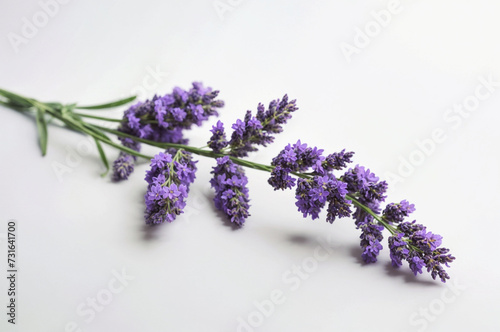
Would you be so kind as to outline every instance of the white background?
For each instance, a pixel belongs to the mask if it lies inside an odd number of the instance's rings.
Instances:
[[[301,108],[273,145],[253,155],[250,159],[267,164],[286,144],[300,139],[329,153],[345,148],[356,152],[355,163],[366,165],[381,177],[402,176],[389,192],[388,202],[407,199],[418,207],[413,217],[444,237],[444,244],[458,258],[449,270],[452,280],[445,285],[425,274],[414,277],[406,266],[398,271],[391,268],[388,250],[383,250],[378,263],[367,266],[360,263],[359,234],[350,218],[328,223],[303,219],[294,206],[293,192],[273,192],[263,172],[248,170],[252,215],[242,229],[232,229],[211,205],[213,194],[208,183],[214,160],[200,159],[197,179],[192,188],[186,213],[174,222],[151,229],[143,225],[146,162],[138,166],[130,181],[117,184],[98,176],[103,169],[97,153],[83,136],[50,125],[47,157],[41,158],[34,119],[5,108],[0,108],[0,212],[1,270],[6,270],[5,236],[7,220],[14,219],[18,222],[19,266],[17,331],[450,331],[498,331],[498,272],[499,129],[500,85],[462,117],[447,111],[467,100],[472,103],[477,89],[484,94],[479,77],[500,82],[499,1],[402,1],[392,7],[387,1],[140,1],[72,1],[49,8],[53,17],[48,17],[39,1],[2,0],[0,15],[0,87],[45,101],[101,103],[139,92],[141,98],[170,92],[174,86],[189,88],[196,79],[220,91],[220,97],[227,103],[220,116],[228,126],[248,110],[288,93]],[[189,133],[193,146],[205,145],[213,120]],[[1,331],[15,331],[6,321],[7,281],[1,277]],[[373,13],[396,7],[384,27],[376,24]],[[435,129],[444,133],[444,142],[428,143]],[[87,303],[97,297],[106,304],[94,310]],[[124,271],[131,280],[116,284],[116,275]],[[348,43],[358,51],[346,57],[342,50]],[[315,254],[326,248],[330,250],[327,259],[319,260]],[[268,306],[273,294],[282,294],[278,305]],[[118,118],[125,108],[101,113]],[[367,40],[360,36],[359,29],[372,29]],[[61,174],[54,166],[63,164],[71,170]],[[427,142],[425,156],[416,142]],[[114,159],[118,152],[107,148],[108,155]],[[219,13],[213,5],[227,4]],[[259,304],[265,307],[266,316],[259,312]],[[300,280],[294,267],[303,269]],[[25,26],[37,23],[34,31]]]

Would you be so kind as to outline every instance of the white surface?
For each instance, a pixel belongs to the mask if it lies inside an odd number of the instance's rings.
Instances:
[[[444,245],[458,258],[449,270],[452,289],[424,274],[414,278],[408,269],[392,270],[387,249],[382,252],[378,263],[366,267],[359,262],[358,232],[349,218],[330,225],[321,220],[304,220],[295,210],[292,192],[273,192],[264,173],[249,170],[252,215],[243,229],[232,230],[212,207],[208,181],[212,160],[200,159],[198,177],[188,201],[189,211],[175,222],[150,230],[142,225],[145,164],[138,166],[129,182],[114,184],[97,176],[102,169],[96,150],[75,159],[78,144],[85,149],[83,136],[50,126],[48,156],[41,158],[33,119],[1,107],[0,233],[5,235],[7,219],[18,220],[19,262],[19,305],[17,331],[72,331],[71,321],[82,331],[237,331],[241,319],[254,318],[257,331],[498,331],[498,219],[500,86],[455,128],[443,119],[446,110],[474,95],[480,76],[500,81],[499,8],[498,1],[402,1],[390,23],[348,62],[340,49],[343,42],[352,44],[357,30],[374,21],[370,13],[389,7],[386,1],[219,1],[234,6],[220,18],[212,1],[69,1],[16,52],[9,41],[9,32],[22,35],[23,17],[29,21],[43,9],[37,1],[2,1],[0,15],[0,87],[46,101],[101,103],[139,91],[143,97],[168,92],[175,86],[187,87],[196,79],[221,91],[220,97],[227,102],[220,117],[228,124],[261,101],[266,103],[287,93],[297,99],[300,109],[273,145],[257,153],[252,160],[267,163],[286,143],[300,140],[332,152],[345,148],[356,151],[355,162],[368,166],[381,177],[398,170],[401,156],[406,159],[419,148],[414,141],[427,139],[440,127],[448,137],[413,172],[391,190],[388,201],[407,199],[417,206],[416,219],[444,237]],[[85,302],[116,288],[114,272],[123,270],[134,278],[93,316]],[[265,302],[281,293],[280,303],[260,323],[256,303]],[[201,146],[208,138],[209,123],[191,132],[192,144]],[[58,180],[52,165],[70,162],[73,167]],[[314,254],[321,242],[331,249],[327,259],[318,261]],[[313,264],[300,282],[293,270],[303,264]],[[11,331],[2,308],[1,331]],[[3,236],[0,267],[5,270],[5,240]],[[0,298],[6,300],[6,282],[1,277]],[[124,108],[103,114],[119,117]]]

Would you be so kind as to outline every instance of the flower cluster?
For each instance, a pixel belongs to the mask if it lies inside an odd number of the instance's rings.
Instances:
[[[289,189],[295,186],[295,179],[289,175],[292,173],[305,172],[311,168],[316,175],[325,175],[330,173],[334,170],[340,170],[346,167],[346,164],[350,163],[354,152],[345,152],[345,149],[338,153],[331,154],[326,157],[322,155],[323,151],[322,149],[308,147],[307,144],[302,144],[300,140],[293,145],[288,144],[273,160],[271,165],[275,166],[268,181],[275,190],[282,189]]]
[[[375,213],[380,213],[380,203],[384,201],[387,196],[384,195],[387,189],[387,183],[384,181],[379,182],[379,178],[369,170],[362,166],[357,166],[348,170],[340,179],[347,184],[347,189],[350,195],[357,197],[358,201]],[[382,231],[384,227],[378,224],[374,217],[361,207],[357,207],[353,215],[355,219],[355,224],[362,231],[360,245],[363,251],[361,256],[365,263],[373,263],[377,261],[377,257],[380,251],[383,247],[381,243],[383,239]]]
[[[189,186],[195,179],[196,166],[190,153],[182,150],[169,149],[165,153],[161,152],[155,156],[151,161],[151,169],[147,171],[145,179],[149,185],[145,197],[146,208],[145,219],[147,224],[159,224],[166,221],[171,222],[182,213],[186,203],[185,201],[189,190]]]
[[[301,211],[304,217],[311,216],[313,220],[319,218],[319,213],[328,202],[326,221],[332,223],[338,217],[340,218],[350,216],[351,212],[350,207],[351,201],[345,198],[346,193],[347,195],[346,184],[338,180],[335,177],[331,176],[316,176],[311,179],[299,179],[296,191],[296,204],[300,213]]]
[[[391,259],[393,267],[398,267],[402,265],[402,261],[406,260],[414,274],[421,273],[424,267],[431,275],[434,280],[438,275],[442,282],[446,282],[449,276],[442,266],[449,267],[449,264],[456,258],[449,254],[449,249],[440,247],[442,240],[442,236],[427,231],[426,227],[413,221],[414,222],[402,222],[397,227],[397,233],[389,238],[389,246]]]
[[[227,140],[223,123],[219,120],[211,129],[212,136],[207,144],[212,151],[219,154],[224,153],[225,157],[217,159],[217,165],[211,173],[215,175],[211,180],[211,184],[217,193],[214,199],[215,206],[226,214],[232,222],[241,226],[249,215],[247,180],[242,168],[233,163],[228,156],[245,157],[250,152],[257,150],[256,145],[266,146],[274,141],[274,135],[283,131],[282,126],[291,118],[291,114],[298,109],[294,100],[289,101],[287,94],[281,99],[271,101],[267,110],[261,102],[257,108],[257,113],[254,117],[251,111],[247,111],[243,120],[238,119],[232,126],[233,131],[230,140]]]
[[[219,152],[224,148],[228,147],[229,151],[228,154],[237,157],[243,157],[248,156],[248,153],[257,150],[256,145],[266,146],[274,141],[274,135],[283,131],[282,125],[286,123],[297,109],[295,100],[289,101],[287,94],[281,99],[271,101],[267,109],[260,103],[257,108],[257,113],[254,117],[251,111],[247,111],[243,120],[238,119],[232,126],[233,132],[229,141],[227,141],[224,132],[223,124],[219,122],[213,127],[212,131],[213,135],[208,143],[214,152]]]
[[[329,155],[326,157],[322,155],[323,150],[313,147],[309,147],[299,141],[293,145],[288,144],[273,160],[271,164],[275,166],[268,181],[271,186],[276,190],[281,189],[290,189],[296,185],[296,180],[290,175],[299,172],[303,173],[312,170],[313,177],[301,178],[298,181],[296,191],[296,205],[305,218],[309,215],[314,219],[318,218],[321,211],[328,202],[327,215],[327,221],[331,223],[338,217],[348,217],[351,213],[350,207],[351,201],[345,198],[348,191],[346,183],[340,181],[331,173],[334,169],[338,170],[343,168],[349,162],[353,154],[352,152],[346,153],[344,149],[342,152]]]
[[[119,181],[123,179],[128,179],[129,175],[133,172],[134,168],[135,157],[121,151],[118,158],[114,161],[113,166],[113,173],[112,177],[113,181]]]
[[[405,217],[408,217],[411,213],[415,211],[414,204],[410,204],[408,201],[404,200],[399,203],[391,203],[387,205],[383,212],[383,219],[392,224],[393,223],[399,223],[403,221]]]
[[[242,226],[249,214],[248,210],[249,208],[249,201],[247,185],[248,181],[243,169],[232,161],[228,156],[225,156],[217,159],[217,166],[214,167],[211,173],[215,176],[210,180],[211,186],[215,189],[214,206],[224,213],[232,223]]]
[[[212,135],[210,139],[207,143],[210,148],[216,153],[221,153],[222,150],[229,144],[226,138],[224,127],[223,123],[219,120],[211,129]]]
[[[194,82],[190,90],[186,91],[178,87],[174,88],[172,93],[161,96],[155,96],[150,100],[137,103],[125,111],[123,118],[118,130],[126,134],[145,139],[158,142],[170,143],[187,144],[188,140],[183,137],[183,129],[189,129],[194,125],[199,126],[212,115],[217,115],[217,109],[224,105],[223,101],[216,99],[218,92],[204,86],[200,83]],[[119,162],[113,166],[113,179],[117,181],[127,179],[134,168],[120,168],[122,162]],[[123,137],[119,137],[123,145],[136,151],[140,151],[140,143],[130,138]],[[118,158],[125,158],[121,156]]]

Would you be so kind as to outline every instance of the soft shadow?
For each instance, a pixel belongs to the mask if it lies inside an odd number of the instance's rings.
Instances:
[[[317,243],[317,241],[316,241],[310,237],[303,235],[302,235],[293,234],[288,236],[288,240],[293,243],[304,245],[302,244],[307,244],[309,245],[313,243]]]
[[[351,256],[351,257],[355,258],[357,264],[362,266],[367,265],[362,258],[361,255],[364,252],[360,249],[362,248],[358,245],[354,246],[351,246],[349,249],[349,253]]]
[[[386,274],[391,277],[398,277],[403,279],[405,283],[414,284],[418,284],[428,286],[439,286],[439,284],[434,281],[424,280],[420,279],[426,274],[425,270],[421,277],[420,275],[415,276],[411,270],[407,266],[403,266],[399,268],[394,268],[390,262],[385,262],[384,269]],[[371,265],[364,262],[361,256],[363,251],[359,245],[357,246],[352,246],[349,250],[350,255],[355,258],[357,263],[362,266]],[[378,262],[374,264],[381,264],[381,262]]]
[[[405,283],[418,284],[430,287],[437,287],[442,286],[437,281],[424,280],[420,279],[426,274],[425,270],[422,275],[415,276],[411,270],[407,266],[403,266],[399,268],[394,268],[390,262],[387,262],[384,267],[386,274],[392,277],[396,277],[403,278]]]
[[[155,240],[159,238],[158,234],[159,228],[163,225],[161,224],[157,225],[153,225],[143,224],[141,227],[141,236],[142,240],[147,241],[151,241]]]
[[[340,248],[336,241],[329,236],[328,237],[324,237],[320,235],[304,234],[286,234],[286,240],[291,243],[299,247],[308,247],[314,249],[320,246],[325,250],[331,253],[339,251]]]

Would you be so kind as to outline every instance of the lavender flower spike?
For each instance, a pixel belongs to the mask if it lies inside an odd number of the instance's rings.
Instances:
[[[449,254],[449,249],[441,247],[442,240],[442,236],[427,231],[426,227],[413,221],[414,222],[402,222],[397,227],[398,235],[389,238],[389,245],[391,254],[391,258],[394,266],[400,266],[403,259],[406,260],[414,274],[421,273],[424,267],[430,272],[433,279],[440,278],[442,282],[446,282],[449,277],[443,266],[449,267],[449,263],[453,262],[456,258]]]
[[[249,214],[249,203],[248,190],[246,186],[248,181],[242,168],[231,161],[228,156],[225,156],[217,159],[217,166],[214,167],[211,173],[215,175],[210,181],[211,185],[215,190],[216,196],[215,194],[214,201],[215,207],[224,213],[232,223],[242,226]]]
[[[172,93],[161,96],[154,96],[152,99],[137,103],[125,111],[118,130],[126,134],[140,138],[160,142],[167,143],[188,144],[188,139],[184,138],[183,131],[189,129],[194,125],[199,126],[211,116],[218,114],[218,109],[224,105],[223,101],[216,99],[218,92],[204,86],[200,83],[194,82],[191,89],[187,91],[177,87],[173,89]],[[141,144],[129,138],[118,137],[123,145],[136,151],[140,151]],[[126,179],[127,177],[115,176],[116,180]],[[128,174],[132,173],[132,168]]]
[[[289,101],[287,94],[280,100],[271,101],[266,111],[263,104],[259,104],[256,116],[252,116],[251,111],[247,111],[243,121],[239,119],[232,125],[233,132],[229,143],[230,155],[238,157],[245,157],[250,152],[257,150],[256,145],[266,146],[274,141],[274,135],[283,131],[282,125],[286,123],[292,116],[292,113],[298,109],[296,105],[295,100]]]
[[[380,203],[384,201],[387,196],[384,195],[387,189],[387,183],[384,181],[379,182],[379,178],[368,169],[362,166],[356,165],[356,167],[347,171],[340,179],[347,184],[347,189],[350,195],[357,196],[359,201],[376,213],[380,213]],[[383,239],[382,231],[384,227],[378,224],[371,215],[367,213],[362,209],[358,207],[353,215],[355,219],[356,227],[362,230],[360,245],[363,250],[362,257],[365,263],[373,263],[377,261],[377,256],[382,248],[381,242]]]
[[[160,151],[151,161],[151,169],[147,171],[145,180],[148,182],[148,189],[145,198],[146,207],[145,218],[146,224],[159,224],[165,222],[172,222],[176,217],[182,213],[185,206],[190,184],[194,181],[195,177],[196,167],[190,153],[183,150],[170,149],[164,153]]]
[[[408,217],[411,213],[415,211],[414,204],[410,204],[408,201],[404,200],[399,203],[391,203],[387,205],[383,212],[383,218],[390,223],[399,223],[403,221],[405,217]]]
[[[219,120],[216,125],[212,126],[211,133],[212,131],[212,135],[210,139],[207,143],[210,148],[216,153],[220,153],[222,149],[223,149],[228,145],[228,141],[226,140],[226,136],[224,131],[224,127],[223,123]]]
[[[331,172],[334,169],[341,169],[345,163],[348,163],[353,154],[352,152],[344,153],[344,151],[330,155],[326,158],[322,155],[323,150],[313,147],[309,147],[300,141],[292,145],[288,144],[272,161],[272,166],[275,166],[271,173],[268,183],[276,190],[281,189],[290,189],[296,185],[296,180],[290,175],[291,173],[312,171],[314,177],[310,178],[300,178],[297,183],[296,196],[296,205],[305,218],[309,215],[314,219],[318,218],[321,211],[328,202],[327,214],[326,221],[332,223],[337,218],[350,216],[351,212],[350,207],[351,201],[346,199],[347,189],[347,184],[337,179]]]
[[[122,180],[126,180],[133,171],[134,169],[134,157],[124,152],[120,152],[119,157],[114,161],[113,166],[113,171],[112,180],[116,182]]]

